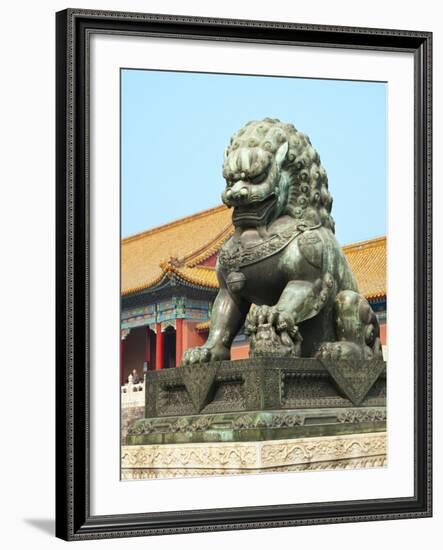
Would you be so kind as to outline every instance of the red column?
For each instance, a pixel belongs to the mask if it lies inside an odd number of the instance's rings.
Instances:
[[[183,352],[183,318],[177,318],[176,321],[176,367],[179,367]]]
[[[150,331],[149,327],[146,327],[145,344],[145,362],[147,363],[148,369],[153,367],[152,366],[151,361],[150,338]]]
[[[121,339],[120,354],[120,384],[123,385],[124,385],[124,344],[125,340],[123,339]]]
[[[163,369],[164,343],[164,335],[161,329],[161,323],[157,323],[156,326],[156,370],[160,370]]]
[[[156,361],[156,354],[155,347],[156,349],[155,343],[154,332],[150,333],[150,360],[151,368],[153,369],[155,365]]]

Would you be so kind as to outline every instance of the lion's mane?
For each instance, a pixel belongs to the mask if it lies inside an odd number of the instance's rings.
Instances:
[[[226,151],[227,155],[238,148],[255,147],[273,155],[284,142],[288,141],[288,151],[281,170],[289,176],[289,185],[287,202],[281,214],[287,214],[297,219],[305,220],[314,225],[319,223],[334,232],[335,224],[330,212],[333,200],[328,189],[328,179],[317,152],[312,146],[309,137],[296,129],[293,124],[284,123],[277,119],[266,118],[260,121],[251,121],[233,135]]]

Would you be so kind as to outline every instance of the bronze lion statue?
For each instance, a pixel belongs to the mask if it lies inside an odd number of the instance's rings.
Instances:
[[[206,343],[202,347],[188,349],[183,356],[182,365],[229,359],[232,341],[243,325],[250,336],[250,356],[268,356],[317,357],[332,359],[369,359],[382,357],[378,321],[368,302],[358,291],[355,279],[348,262],[334,235],[334,222],[331,214],[332,198],[329,192],[327,175],[308,137],[289,124],[268,118],[248,123],[233,136],[225,152],[223,171],[226,187],[222,194],[222,201],[233,210],[234,234],[221,247],[216,267],[220,288],[212,309],[210,332]]]

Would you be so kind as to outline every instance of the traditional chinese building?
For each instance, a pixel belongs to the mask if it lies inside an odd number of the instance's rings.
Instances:
[[[134,368],[141,376],[143,368],[154,369],[171,368],[179,365],[183,352],[189,347],[203,344],[207,338],[210,322],[211,307],[217,293],[218,285],[215,269],[217,254],[224,241],[232,234],[231,211],[223,205],[175,221],[126,238],[122,241],[121,308],[121,382],[125,382]],[[386,345],[386,237],[381,237],[343,247],[355,275],[360,292],[367,298],[379,319],[384,350]],[[231,359],[247,358],[249,348],[246,335],[240,333],[235,340],[231,352]]]

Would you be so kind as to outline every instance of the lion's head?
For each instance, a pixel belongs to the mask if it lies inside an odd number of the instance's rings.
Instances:
[[[235,226],[246,227],[265,225],[283,215],[288,215],[311,226],[320,224],[334,231],[334,222],[331,214],[332,198],[329,192],[326,172],[321,165],[319,156],[312,146],[308,137],[295,129],[292,124],[283,123],[276,119],[265,118],[261,121],[251,121],[233,135],[225,153],[223,172],[227,185],[222,194],[222,200],[228,206],[233,208],[233,222]]]

